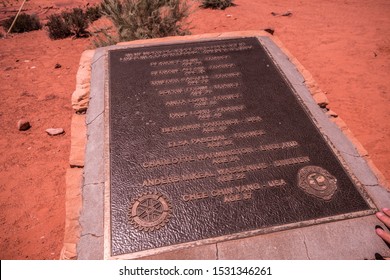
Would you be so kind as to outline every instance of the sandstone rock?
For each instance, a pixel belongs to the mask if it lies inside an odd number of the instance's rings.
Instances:
[[[72,95],[72,108],[78,113],[84,112],[87,110],[89,101],[89,94],[90,92],[89,87],[82,88],[81,86],[76,88]]]
[[[47,130],[46,128],[46,132],[51,136],[54,136],[59,135],[64,133],[64,129],[62,128],[48,128]]]
[[[331,110],[328,110],[326,113],[328,116],[336,118],[337,116],[338,118],[338,114]]]
[[[71,127],[71,147],[70,152],[69,163],[71,167],[84,167],[85,150],[87,134],[86,131],[86,115],[81,115],[73,114],[72,118]]]
[[[329,103],[329,101],[326,96],[322,91],[317,91],[317,92],[313,94],[313,98],[316,102],[321,108],[325,108]]]
[[[60,253],[60,260],[76,260],[77,258],[77,245],[73,243],[64,243],[64,245]]]
[[[76,75],[76,84],[78,85],[82,85],[88,83],[90,83],[90,75],[91,69],[87,67],[81,66],[80,66]]]
[[[23,131],[24,131],[28,130],[31,126],[28,120],[22,119],[20,119],[17,124],[18,130]]]
[[[91,61],[95,53],[95,50],[87,50],[83,52],[80,59],[79,65],[84,65],[82,66],[89,65],[91,64]]]

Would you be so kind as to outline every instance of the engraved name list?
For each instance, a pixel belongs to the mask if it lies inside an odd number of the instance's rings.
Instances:
[[[121,49],[109,52],[110,147],[112,254],[117,255],[210,238],[251,230],[354,211],[367,206],[344,169],[267,53],[256,38],[246,38],[215,41]],[[353,205],[344,203],[346,193],[357,203]]]

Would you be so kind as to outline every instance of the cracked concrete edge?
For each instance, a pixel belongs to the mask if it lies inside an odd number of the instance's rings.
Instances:
[[[361,260],[365,259],[372,260],[379,254],[384,257],[389,256],[390,250],[385,244],[376,234],[374,229],[378,221],[373,215],[356,218],[298,228],[256,236],[239,240],[235,240],[219,243],[219,259],[255,259],[278,260],[282,259],[309,260]]]
[[[88,125],[93,122],[98,116],[104,114],[104,98],[102,98],[102,94],[101,89],[104,89],[105,83],[104,77],[105,75],[104,59],[105,55],[105,49],[101,48],[96,50],[94,55],[91,61],[91,72],[92,70],[91,79],[91,84],[89,104],[86,121]]]
[[[89,100],[89,104],[86,116],[86,138],[84,176],[84,180],[82,188],[83,205],[80,217],[80,222],[82,230],[81,234],[77,247],[77,258],[81,260],[93,260],[104,259],[104,252],[103,248],[104,240],[104,186],[105,182],[104,171],[104,156],[103,152],[104,144],[104,96],[105,70],[104,60],[105,48],[95,50],[94,54],[90,61],[91,63],[91,84]]]
[[[97,184],[89,184],[83,186],[83,206],[80,219],[81,228],[82,228],[80,239],[77,245],[78,260],[96,260],[103,259],[104,228],[103,221],[104,223],[103,214],[104,216],[103,197],[104,183]]]

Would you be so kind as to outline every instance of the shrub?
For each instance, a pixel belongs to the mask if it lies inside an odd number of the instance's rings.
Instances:
[[[102,0],[102,13],[110,19],[117,30],[117,38],[110,36],[106,39],[113,41],[127,41],[139,39],[159,38],[167,36],[184,35],[189,34],[188,29],[183,26],[182,21],[189,15],[189,7],[185,1],[175,0]]]
[[[202,5],[200,5],[200,7],[205,8],[219,9],[223,10],[227,8],[227,7],[234,6],[234,0],[202,0]]]
[[[69,27],[68,25],[61,16],[62,15],[54,14],[48,17],[48,21],[46,25],[48,27],[49,35],[50,38],[55,40],[58,39],[62,39],[71,36],[71,32]]]
[[[101,10],[100,6],[90,6],[85,10],[86,16],[86,17],[89,21],[91,23],[97,20],[102,16],[101,11]]]
[[[61,14],[65,22],[69,28],[71,32],[71,34],[77,38],[83,37],[87,37],[89,34],[87,30],[85,29],[87,29],[89,25],[89,21],[87,17],[85,12],[81,9],[79,8],[75,8],[70,12],[62,12]]]
[[[71,12],[62,12],[59,16],[58,14],[49,16],[48,21],[46,25],[48,27],[49,35],[50,39],[62,39],[71,36],[73,36],[77,38],[89,36],[89,32],[86,30],[89,25],[89,21],[86,13],[82,9],[78,8],[74,8]]]
[[[41,29],[42,27],[38,17],[35,15],[30,15],[25,13],[21,13],[18,17],[15,23],[10,32],[13,33],[20,33],[32,31]],[[1,24],[7,32],[11,26],[15,18],[15,16],[12,17],[7,19],[2,22]]]

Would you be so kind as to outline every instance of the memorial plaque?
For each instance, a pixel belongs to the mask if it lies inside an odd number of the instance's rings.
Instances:
[[[318,220],[360,212],[370,209],[359,188],[358,183],[347,170],[315,124],[307,110],[268,54],[256,38],[234,39],[109,50],[109,122],[111,255],[115,256],[186,243],[206,241],[253,231]]]

